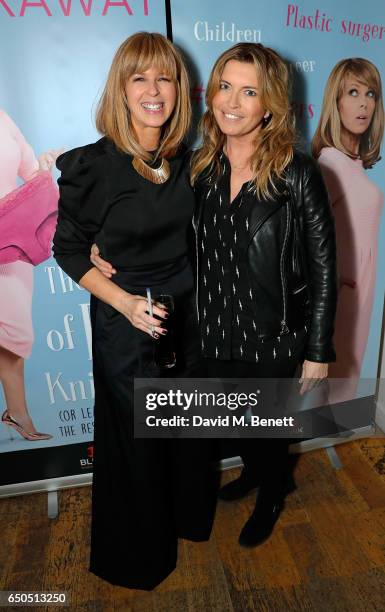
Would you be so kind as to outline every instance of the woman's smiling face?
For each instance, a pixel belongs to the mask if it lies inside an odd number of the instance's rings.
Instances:
[[[264,118],[268,117],[270,113],[262,106],[260,95],[261,90],[258,75],[255,67],[252,63],[229,60],[225,65],[220,81],[219,89],[213,98],[212,103],[213,113],[220,129],[226,136],[238,137],[247,136],[254,133],[256,135],[262,126]]]
[[[128,78],[125,89],[127,102],[133,127],[138,132],[146,128],[161,128],[170,117],[175,107],[177,95],[176,85],[170,77],[156,67],[152,67],[142,73],[135,73]]]

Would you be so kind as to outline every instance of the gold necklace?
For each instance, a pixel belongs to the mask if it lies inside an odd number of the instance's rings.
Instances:
[[[133,157],[132,164],[135,170],[145,179],[150,181],[155,184],[162,184],[166,182],[169,178],[171,173],[170,168],[169,162],[163,158],[160,167],[155,169],[150,166],[144,161],[138,157]]]

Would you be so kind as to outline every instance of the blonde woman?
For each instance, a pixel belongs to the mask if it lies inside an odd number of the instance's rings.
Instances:
[[[155,304],[150,314],[145,289],[151,288],[153,294],[171,294],[175,302],[174,322],[176,366],[166,372],[168,376],[187,376],[196,374],[199,357],[198,333],[193,286],[193,275],[188,256],[188,235],[194,204],[194,196],[188,178],[182,142],[189,126],[190,110],[188,77],[181,55],[163,35],[140,32],[128,38],[115,55],[97,113],[97,127],[104,136],[98,142],[70,151],[59,158],[57,164],[61,171],[58,227],[54,239],[54,254],[60,266],[76,281],[91,293],[95,394],[95,448],[90,571],[112,583],[131,588],[152,589],[175,568],[178,536],[198,541],[208,539],[211,528],[215,499],[212,493],[207,447],[196,440],[135,439],[133,435],[133,377],[153,377],[165,375],[154,360],[154,349],[160,336],[167,333],[163,324],[168,312]],[[111,281],[90,263],[89,250],[95,240],[116,271]]]
[[[295,131],[290,107],[288,70],[282,58],[273,50],[258,44],[241,43],[224,52],[215,63],[208,82],[206,98],[207,109],[201,121],[202,145],[193,157],[191,176],[198,198],[195,220],[198,247],[199,299],[202,349],[209,377],[291,378],[301,364],[302,393],[327,376],[329,363],[336,359],[332,341],[336,303],[335,241],[333,220],[325,186],[316,163],[309,157],[295,150]],[[239,541],[242,546],[256,546],[269,537],[282,509],[287,485],[288,439],[250,439],[241,440],[240,452],[245,466],[240,477],[221,489],[220,498],[228,500],[238,499],[257,486],[259,490],[254,510],[241,532]]]
[[[384,111],[380,73],[370,61],[360,58],[343,59],[333,68],[326,85],[320,119],[312,144],[313,155],[319,161],[332,202],[336,228],[339,275],[339,296],[334,337],[338,358],[331,368],[330,375],[336,378],[351,379],[342,381],[332,393],[331,401],[354,399],[368,338],[375,290],[378,237],[383,200],[383,194],[364,171],[371,168],[380,160],[380,151],[384,130]]]

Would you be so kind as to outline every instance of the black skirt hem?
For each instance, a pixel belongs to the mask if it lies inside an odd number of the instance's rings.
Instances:
[[[94,566],[89,566],[89,571],[98,577],[106,581],[115,586],[138,590],[151,591],[164,581],[176,568],[176,564],[175,564],[155,579],[146,581],[140,580],[136,582],[131,580],[127,580],[127,577],[120,576],[116,574],[112,574],[104,569],[97,568]]]

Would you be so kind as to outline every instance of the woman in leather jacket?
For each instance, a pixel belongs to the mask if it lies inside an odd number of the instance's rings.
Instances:
[[[207,376],[225,378],[292,378],[300,365],[303,369],[299,381],[302,394],[328,375],[328,363],[336,360],[332,342],[336,304],[336,255],[334,223],[326,189],[319,168],[312,158],[295,150],[295,128],[289,100],[289,77],[286,65],[276,52],[259,44],[240,43],[223,53],[215,63],[208,83],[206,97],[207,109],[201,120],[202,144],[192,157],[191,180],[197,195],[197,206],[194,220],[197,250],[198,297],[202,347]],[[226,500],[237,499],[259,486],[255,509],[241,531],[239,542],[245,546],[255,546],[269,537],[282,508],[287,486],[287,467],[289,438],[243,438],[239,444],[244,466],[241,476],[221,489],[219,497]]]

